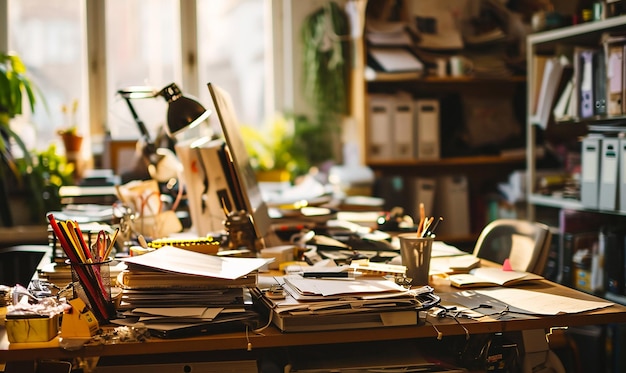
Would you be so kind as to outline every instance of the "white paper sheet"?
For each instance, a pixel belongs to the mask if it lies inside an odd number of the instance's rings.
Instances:
[[[501,289],[501,288],[496,289],[476,290],[476,293],[482,294],[496,299],[505,303],[513,307],[528,311],[529,313],[539,315],[557,315],[563,313],[576,313],[603,308],[613,305],[611,302],[595,301],[588,301],[550,294],[521,289],[507,288]]]
[[[173,272],[219,278],[230,279],[235,279],[248,274],[258,269],[273,260],[273,258],[247,258],[221,257],[189,251],[170,246],[165,246],[157,250],[141,255],[123,259],[127,263],[132,263]]]

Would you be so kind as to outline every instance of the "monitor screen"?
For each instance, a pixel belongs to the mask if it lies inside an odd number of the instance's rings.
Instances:
[[[233,195],[237,203],[237,208],[246,210],[251,215],[257,238],[265,238],[270,231],[271,221],[266,204],[262,197],[261,191],[241,134],[238,121],[232,105],[232,102],[228,93],[214,84],[208,82],[208,87],[214,106],[227,146],[227,153],[231,157],[234,187]]]

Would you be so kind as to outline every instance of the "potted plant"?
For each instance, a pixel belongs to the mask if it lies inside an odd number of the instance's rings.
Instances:
[[[62,139],[66,151],[66,155],[72,154],[73,155],[79,153],[82,145],[83,137],[79,133],[76,118],[78,106],[78,100],[74,100],[71,106],[66,105],[62,105],[62,112],[67,122],[67,127],[60,129],[57,133]]]
[[[26,68],[18,55],[13,53],[0,53],[0,221],[6,226],[14,226],[14,221],[10,207],[15,200],[14,193],[27,193],[28,204],[32,209],[31,217],[39,222],[44,220],[46,216],[36,217],[34,211],[43,211],[43,192],[33,166],[31,155],[24,142],[16,132],[10,126],[11,120],[22,113],[23,105],[27,99],[31,112],[34,112],[36,100],[36,88],[26,74]]]
[[[303,149],[297,146],[296,125],[292,119],[280,114],[259,128],[245,125],[241,127],[242,136],[253,168],[256,172],[258,181],[289,181],[298,176],[306,173],[310,166]]]
[[[283,114],[278,113],[272,120],[266,122],[262,127],[242,126],[241,131],[247,151],[250,156],[250,161],[259,181],[295,181],[300,176],[307,174],[312,167],[318,167],[333,158],[332,138],[333,133],[326,131],[303,115]]]

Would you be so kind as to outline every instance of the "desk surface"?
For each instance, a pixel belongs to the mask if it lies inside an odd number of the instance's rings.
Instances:
[[[297,333],[283,333],[271,325],[259,335],[251,332],[247,334],[242,332],[219,334],[170,340],[154,338],[144,343],[124,343],[112,345],[104,345],[88,346],[76,351],[67,351],[58,347],[58,338],[46,343],[9,344],[4,328],[0,328],[0,362],[40,359],[65,359],[80,356],[117,356],[163,354],[204,351],[246,351],[249,341],[252,349],[260,349],[321,344],[395,340],[419,338],[436,338],[437,332],[430,324],[421,323],[417,326]],[[479,321],[467,319],[459,320],[470,334],[505,332],[557,327],[616,323],[626,322],[626,307],[618,304],[599,310],[581,313],[508,320],[498,320],[494,319]],[[525,289],[589,300],[602,300],[596,297],[544,280],[539,282],[517,287]],[[443,336],[463,335],[466,331],[453,320],[441,320],[429,316],[428,321],[434,323]],[[447,286],[437,286],[436,291],[440,293],[459,290]]]

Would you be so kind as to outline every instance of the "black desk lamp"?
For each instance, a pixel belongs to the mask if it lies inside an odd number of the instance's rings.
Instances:
[[[134,120],[138,127],[144,142],[142,155],[147,164],[149,175],[158,181],[164,182],[178,175],[172,175],[176,172],[171,169],[173,163],[177,162],[173,153],[170,149],[157,147],[150,135],[144,123],[139,117],[130,100],[134,99],[155,98],[161,95],[168,103],[167,123],[166,132],[170,138],[188,128],[194,127],[206,119],[212,113],[203,107],[200,103],[183,95],[177,84],[173,83],[158,91],[151,87],[141,86],[134,86],[118,90],[118,94],[125,99]]]

